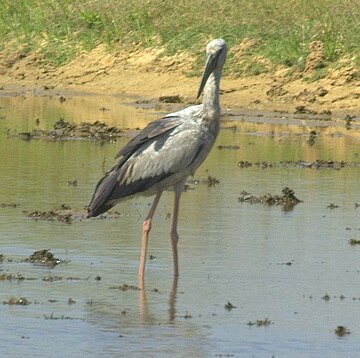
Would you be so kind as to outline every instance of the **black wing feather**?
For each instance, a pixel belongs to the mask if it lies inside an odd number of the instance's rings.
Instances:
[[[175,128],[181,124],[180,118],[177,116],[169,116],[156,121],[152,122],[142,130],[141,130],[139,134],[129,141],[128,144],[119,151],[116,157],[122,156],[118,163],[109,171],[105,175],[97,184],[88,209],[88,217],[97,216],[107,211],[116,204],[116,200],[148,189],[157,182],[166,178],[171,173],[160,176],[149,178],[125,185],[121,185],[123,172],[121,176],[122,167],[135,151],[149,140],[161,135]]]

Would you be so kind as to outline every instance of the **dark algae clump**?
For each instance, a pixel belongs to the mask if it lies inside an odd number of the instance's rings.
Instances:
[[[42,265],[46,266],[53,267],[61,262],[59,259],[54,257],[54,256],[50,251],[50,249],[46,249],[42,250],[35,251],[35,252],[23,261],[28,262],[38,265]]]
[[[244,191],[243,191],[238,199],[238,201],[242,203],[246,202],[252,204],[262,204],[270,206],[282,206],[284,210],[289,210],[302,201],[295,196],[295,192],[291,189],[286,186],[282,191],[281,195],[276,195],[278,194],[273,195],[268,193],[262,196],[258,196],[252,195]]]

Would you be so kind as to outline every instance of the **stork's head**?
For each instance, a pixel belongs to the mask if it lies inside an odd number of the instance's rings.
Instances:
[[[221,71],[224,64],[226,60],[227,48],[225,41],[222,39],[215,39],[208,43],[206,48],[207,58],[204,71],[201,80],[200,85],[198,91],[197,98],[200,96],[211,73],[215,71]]]

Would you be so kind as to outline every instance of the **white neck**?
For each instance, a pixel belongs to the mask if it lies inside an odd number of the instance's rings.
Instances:
[[[204,89],[203,102],[203,106],[205,110],[211,110],[213,111],[214,109],[220,111],[219,96],[221,72],[221,70],[215,70],[209,77],[207,81],[206,85]]]

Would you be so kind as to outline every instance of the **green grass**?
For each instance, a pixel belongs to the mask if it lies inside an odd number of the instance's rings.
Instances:
[[[90,50],[99,44],[105,44],[110,51],[116,51],[125,46],[139,45],[144,47],[163,46],[168,54],[186,50],[194,54],[203,53],[205,43],[210,39],[216,37],[223,37],[230,47],[240,43],[245,37],[258,39],[258,44],[252,51],[251,55],[261,56],[275,65],[282,65],[302,69],[308,52],[308,45],[311,41],[320,40],[324,43],[325,62],[330,65],[335,63],[342,57],[355,57],[355,62],[359,65],[360,21],[360,2],[351,0],[319,0],[315,1],[301,0],[259,0],[255,1],[243,0],[179,0],[175,2],[167,0],[94,0],[89,1],[73,0],[0,0],[0,48],[10,43],[14,47],[25,48],[29,51],[43,52],[47,60],[57,66],[71,60],[81,49]],[[233,69],[230,73],[261,73],[268,70],[261,64],[248,65],[248,70],[241,69],[235,63],[229,62]]]

